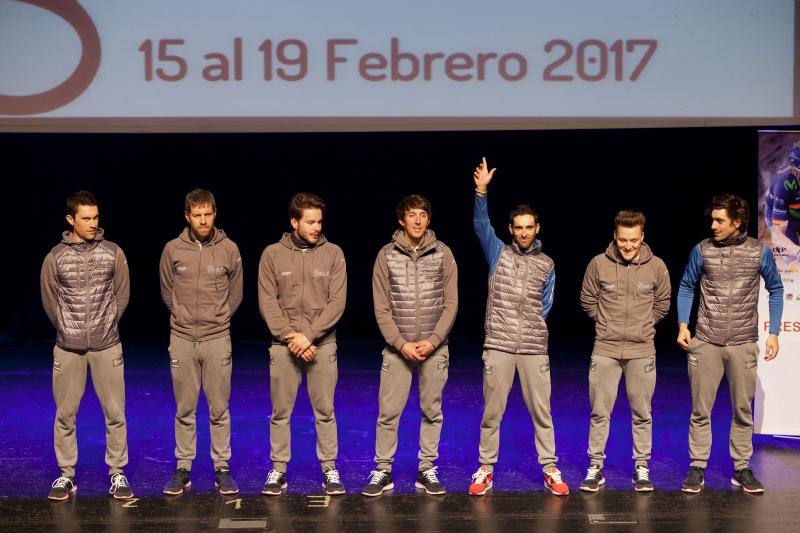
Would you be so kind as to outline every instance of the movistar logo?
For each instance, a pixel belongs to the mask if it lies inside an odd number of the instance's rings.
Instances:
[[[788,191],[794,191],[798,188],[796,179],[788,179],[784,181],[784,188]]]

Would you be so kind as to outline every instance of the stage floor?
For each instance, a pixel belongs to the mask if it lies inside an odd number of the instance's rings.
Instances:
[[[496,493],[481,497],[471,497],[462,493],[435,497],[422,494],[385,494],[372,500],[353,494],[333,497],[289,495],[271,498],[254,495],[235,497],[187,494],[177,497],[148,497],[124,503],[106,498],[76,496],[65,502],[51,503],[44,499],[0,501],[0,529],[13,531],[91,532],[96,531],[133,532],[178,531],[261,531],[378,532],[383,533],[455,531],[463,533],[470,531],[509,533],[527,531],[558,532],[604,531],[661,532],[735,532],[796,531],[798,492],[771,492],[761,496],[746,495],[738,491],[711,491],[689,496],[673,491],[658,491],[648,495],[616,491],[603,490],[594,494],[574,493],[564,498],[542,493]]]
[[[268,426],[269,409],[266,346],[260,342],[235,343],[231,406],[232,424],[232,471],[242,490],[238,498],[223,498],[214,493],[206,408],[202,396],[198,412],[198,455],[192,470],[193,491],[177,498],[164,498],[160,490],[175,468],[173,430],[174,402],[165,345],[125,344],[128,437],[130,462],[125,471],[139,500],[128,504],[107,498],[108,480],[104,459],[104,423],[98,402],[89,381],[78,418],[79,457],[76,480],[79,492],[67,502],[51,503],[45,498],[52,480],[59,475],[52,448],[53,403],[51,385],[52,346],[47,343],[0,345],[0,530],[135,531],[218,529],[333,530],[428,531],[468,530],[511,531],[541,528],[548,531],[621,528],[642,531],[739,531],[792,530],[800,520],[800,443],[756,435],[752,467],[768,490],[764,496],[745,495],[729,484],[732,468],[727,437],[731,414],[726,382],[721,385],[712,421],[714,439],[704,494],[689,496],[678,492],[688,466],[687,436],[690,400],[684,354],[670,347],[659,352],[651,472],[657,491],[651,495],[634,494],[630,480],[632,470],[630,416],[623,388],[613,414],[606,463],[607,484],[598,494],[586,495],[576,489],[589,463],[586,454],[589,420],[587,369],[589,342],[562,342],[551,347],[554,419],[559,466],[573,491],[566,499],[545,494],[533,444],[532,425],[517,384],[513,387],[501,431],[501,447],[493,495],[473,499],[465,494],[476,465],[482,403],[480,349],[472,343],[454,341],[451,346],[452,362],[444,399],[444,418],[438,474],[450,493],[439,498],[414,493],[419,416],[415,384],[402,419],[394,474],[396,490],[372,501],[358,495],[372,467],[380,359],[378,342],[342,342],[339,346],[340,375],[336,398],[340,456],[338,466],[349,494],[327,500],[321,496],[321,475],[315,452],[313,417],[304,387],[300,390],[292,426],[293,458],[289,465],[287,494],[272,500],[259,495],[269,465]]]

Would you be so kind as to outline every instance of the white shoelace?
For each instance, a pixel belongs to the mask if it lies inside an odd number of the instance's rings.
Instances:
[[[641,466],[640,466],[636,468],[637,476],[637,478],[642,481],[649,481],[649,469],[645,467]]]
[[[267,477],[266,484],[278,484],[282,473],[274,470],[270,470]]]
[[[551,479],[552,480],[551,484],[558,484],[562,483],[562,480],[561,473],[557,468],[553,468],[553,469],[547,472],[547,474]]]
[[[56,479],[51,486],[53,488],[66,488],[69,484],[73,484],[69,478],[63,476]]]
[[[369,484],[379,484],[387,477],[387,472],[379,470],[373,470],[370,474]]]
[[[439,482],[436,471],[438,467],[432,467],[422,472],[422,476],[430,483],[437,483]]]
[[[485,483],[488,475],[492,473],[485,469],[481,468],[471,476],[474,483]]]
[[[340,476],[338,470],[334,469],[330,469],[325,471],[325,475],[327,483],[340,484]]]
[[[109,494],[114,494],[119,488],[121,486],[127,487],[129,484],[126,478],[123,474],[118,473],[113,475],[111,479],[112,485],[109,490]]]
[[[590,466],[587,472],[586,479],[589,480],[596,480],[599,475],[600,471],[600,468],[594,465]]]

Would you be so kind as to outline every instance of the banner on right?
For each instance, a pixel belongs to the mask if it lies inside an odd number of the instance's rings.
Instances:
[[[759,361],[755,402],[755,433],[764,434],[800,435],[800,411],[797,407],[798,381],[800,377],[800,141],[800,131],[780,131],[764,130],[759,132],[758,194],[759,204],[758,232],[760,242],[772,249],[784,286],[784,309],[779,338],[779,356],[771,362]],[[769,327],[768,296],[763,284],[759,301],[759,345],[763,348]]]

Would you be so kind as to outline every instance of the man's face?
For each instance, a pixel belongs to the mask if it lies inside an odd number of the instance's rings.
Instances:
[[[217,212],[209,203],[200,205],[192,206],[189,212],[185,213],[185,217],[190,226],[190,230],[195,238],[200,241],[205,241],[210,235],[214,227],[214,223]]]
[[[509,230],[513,237],[519,248],[524,250],[530,247],[539,231],[540,227],[533,215],[527,214],[525,215],[518,215],[513,218],[513,223],[509,225]]]
[[[644,237],[642,226],[629,227],[617,226],[614,236],[616,248],[624,261],[629,262],[638,256]]]
[[[297,236],[312,245],[317,244],[321,234],[323,218],[322,210],[316,208],[303,209],[300,220],[293,218],[290,221],[292,226]]]
[[[729,216],[726,209],[714,209],[711,213],[712,222],[711,227],[715,241],[722,241],[736,233],[741,225],[741,221],[732,220]]]
[[[429,225],[430,220],[427,211],[417,208],[406,210],[403,217],[399,222],[405,233],[411,242],[418,242],[424,235]]]
[[[99,212],[97,206],[79,205],[75,214],[66,216],[67,222],[72,226],[73,234],[83,241],[93,241],[97,232],[99,221]]]

